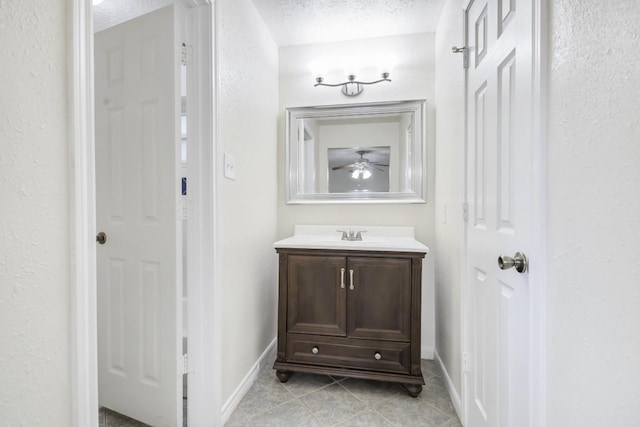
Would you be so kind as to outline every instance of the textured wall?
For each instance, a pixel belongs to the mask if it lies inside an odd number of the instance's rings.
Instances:
[[[0,50],[2,57],[0,68],[0,423],[4,425],[47,425],[70,426],[70,413],[68,303],[68,167],[66,116],[66,0],[0,0]]]
[[[548,345],[548,426],[640,426],[640,164],[640,59],[640,4],[635,0],[604,1],[557,0],[551,3],[552,49],[551,53],[548,170]]]
[[[276,240],[277,212],[277,158],[278,54],[277,47],[250,0],[221,0],[219,4],[219,99],[219,137],[224,151],[236,156],[236,181],[221,177],[221,191],[219,195],[222,259],[223,312],[222,399],[223,405],[265,349],[276,335],[277,294],[276,257],[272,244]]]
[[[406,35],[346,42],[280,47],[280,86],[279,183],[278,231],[280,239],[292,235],[294,224],[346,224],[415,226],[417,239],[429,246],[433,246],[433,212],[435,114],[434,105],[434,33]],[[427,204],[353,205],[285,205],[285,109],[289,107],[374,102],[415,99],[427,98],[427,121],[426,125],[427,143]],[[340,88],[314,87],[314,79],[309,69],[309,64],[324,58],[333,66],[343,65],[338,61],[332,63],[331,58],[358,56],[363,58],[384,56],[391,53],[398,59],[391,75],[392,82],[365,87],[363,94],[349,99],[341,93]],[[434,345],[433,256],[427,256],[423,269],[423,303],[422,346],[430,358]],[[358,76],[364,80],[377,78],[376,68],[365,68]],[[329,72],[326,81],[331,82],[346,78],[341,70]]]
[[[463,46],[463,25],[459,0],[446,0],[436,34],[436,154],[435,217],[435,279],[436,349],[454,385],[459,396],[461,396],[461,312],[460,295],[461,291],[460,262],[462,250],[463,226],[462,210],[464,170],[463,158],[464,154],[464,74],[461,54],[452,54],[451,46]]]

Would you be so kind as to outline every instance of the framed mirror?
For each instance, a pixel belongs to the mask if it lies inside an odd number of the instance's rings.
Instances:
[[[287,204],[326,203],[425,203],[425,142],[426,100],[413,100],[395,102],[292,108],[286,109],[287,187]]]

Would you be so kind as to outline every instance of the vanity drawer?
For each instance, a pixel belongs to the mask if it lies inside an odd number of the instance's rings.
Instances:
[[[362,340],[346,338],[312,335],[292,334],[287,334],[286,359],[289,362],[338,367],[342,367],[398,373],[410,373],[410,343]]]

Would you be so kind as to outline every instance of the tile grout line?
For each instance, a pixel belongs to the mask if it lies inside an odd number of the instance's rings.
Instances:
[[[311,410],[311,409],[306,406],[303,401],[298,398],[297,399],[298,401],[306,411],[310,414],[313,419],[319,423],[319,425],[323,426],[325,425]]]
[[[285,390],[290,394],[291,398],[283,402],[281,402],[264,410],[258,412],[250,416],[248,416],[242,411],[243,415],[245,415],[245,418],[249,421],[257,416],[291,402],[297,399],[295,395],[285,388]],[[280,386],[285,387],[281,384],[277,384]]]
[[[295,395],[296,398],[298,398],[306,396],[310,394],[328,387],[335,384],[339,384],[339,382],[334,380],[333,378],[329,376],[331,378],[332,378],[333,382],[323,385],[316,389],[305,393],[298,396],[299,395]],[[293,394],[291,391],[289,392]],[[285,388],[287,388],[286,385]]]
[[[319,424],[323,426],[325,425],[308,406],[298,397],[297,398],[297,399],[303,407]],[[304,395],[299,397],[307,396],[313,392]],[[334,379],[334,382],[329,385],[337,384]]]
[[[366,405],[365,409],[362,410],[348,418],[339,422],[339,423],[332,425],[334,426],[338,426],[343,423],[354,419],[362,414],[368,410],[372,409],[374,409]]]

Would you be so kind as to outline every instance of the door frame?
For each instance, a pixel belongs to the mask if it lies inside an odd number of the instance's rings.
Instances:
[[[546,422],[546,377],[547,373],[546,352],[546,305],[547,281],[546,238],[547,182],[547,167],[548,73],[548,58],[550,50],[548,31],[550,26],[549,21],[548,1],[540,0],[533,0],[533,28],[532,101],[532,112],[533,145],[531,162],[533,167],[532,187],[531,191],[534,209],[532,213],[532,220],[538,231],[532,235],[531,252],[529,257],[530,301],[530,336],[531,348],[535,350],[531,357],[530,372],[531,383],[530,414],[530,427],[544,427]],[[469,332],[466,328],[467,293],[468,277],[466,266],[467,260],[467,223],[463,220],[461,225],[463,229],[460,275],[461,279],[460,301],[461,313],[461,347],[462,353],[460,359],[461,384],[462,424],[466,423],[469,403],[466,398],[467,378],[465,371],[466,366],[467,338]],[[468,76],[465,68],[464,89],[464,124],[463,155],[461,161],[464,177],[462,185],[463,200],[466,206],[468,202],[467,173],[468,148],[467,133],[468,113],[467,108]],[[473,0],[461,0],[461,5],[463,24],[463,39],[466,47],[467,40],[466,27],[466,13]]]
[[[188,148],[190,158],[199,160],[188,165],[190,194],[188,227],[189,279],[187,286],[187,302],[189,334],[188,420],[194,425],[219,425],[221,420],[221,317],[218,236],[217,230],[218,206],[215,196],[218,192],[217,163],[220,153],[217,135],[217,36],[216,31],[217,5],[215,0],[178,0],[187,10],[186,14],[191,21],[190,35],[193,46],[193,65],[189,73],[188,103],[194,115],[189,124],[189,134],[196,134]],[[95,174],[93,35],[92,2],[85,0],[71,0],[68,17],[71,24],[68,31],[68,108],[69,149],[70,313],[71,409],[72,426],[98,426],[97,332],[96,205]]]

